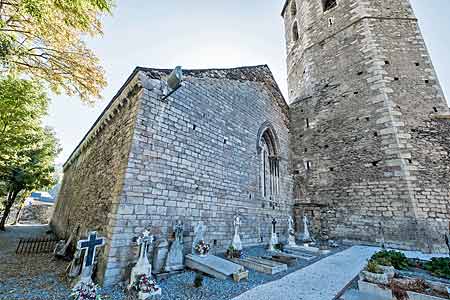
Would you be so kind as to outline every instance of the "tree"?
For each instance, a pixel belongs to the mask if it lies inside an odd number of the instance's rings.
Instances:
[[[46,113],[49,100],[38,83],[9,76],[0,81],[0,186],[5,195],[2,202],[3,212],[0,222],[0,230],[4,230],[6,221],[12,207],[21,193],[25,193],[34,190],[49,187],[56,182],[53,176],[54,170],[54,159],[60,150],[54,134],[50,129],[42,127],[42,118]]]
[[[90,102],[99,97],[101,89],[106,86],[105,76],[98,59],[82,40],[83,36],[97,36],[102,34],[101,16],[111,12],[112,6],[112,0],[0,0],[0,65],[6,73],[16,72],[29,75],[35,79],[40,79],[46,81],[54,92],[59,93],[62,89],[69,95],[79,95],[82,100]]]

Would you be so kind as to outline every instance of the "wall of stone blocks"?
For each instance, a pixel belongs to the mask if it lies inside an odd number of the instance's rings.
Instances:
[[[433,130],[439,138],[425,142],[415,134],[423,127],[430,128],[432,114],[448,114],[448,109],[411,7],[408,1],[360,1],[340,0],[336,8],[323,13],[320,0],[297,1],[298,13],[295,17],[285,12],[285,23],[288,40],[293,21],[301,22],[299,43],[288,42],[288,70],[289,92],[292,103],[290,113],[292,171],[294,175],[294,196],[300,204],[312,203],[328,206],[326,217],[331,235],[338,238],[379,242],[383,237],[388,244],[399,247],[443,250],[442,233],[449,219],[448,168],[440,162],[445,163],[447,141],[442,141],[444,132],[438,127]],[[430,156],[435,158],[436,164],[430,166]],[[333,25],[327,23],[331,18]]]
[[[132,238],[141,233],[144,228],[151,228],[157,238],[168,238],[171,234],[171,227],[179,218],[185,225],[185,249],[190,250],[195,224],[202,219],[207,227],[206,239],[212,246],[213,251],[224,251],[230,244],[233,233],[233,217],[238,213],[242,218],[241,237],[245,245],[268,243],[272,216],[278,219],[278,231],[282,240],[287,233],[287,217],[292,211],[291,194],[292,184],[288,170],[288,116],[283,108],[278,105],[269,89],[264,83],[224,79],[197,78],[187,76],[182,87],[165,102],[161,101],[161,81],[153,79],[148,80],[139,111],[120,204],[116,215],[112,216],[115,234],[106,276],[108,284],[124,279],[126,268],[138,257],[127,254],[133,253]],[[257,151],[258,133],[262,125],[269,121],[276,133],[279,142],[281,185],[279,196],[273,203],[262,197],[259,188],[260,163]]]
[[[111,240],[110,217],[116,213],[118,198],[122,190],[124,173],[127,165],[138,104],[134,83],[130,83],[128,87],[112,102],[115,108],[108,109],[98,124],[102,124],[95,132],[95,136],[83,142],[79,152],[75,152],[64,166],[64,176],[62,185],[51,221],[52,228],[60,238],[67,239],[76,226],[80,225],[77,238],[86,237],[86,232],[96,230],[100,236],[106,237],[108,243],[99,252],[98,278],[101,283],[107,262],[107,255],[112,244]],[[122,104],[117,106],[118,101]]]

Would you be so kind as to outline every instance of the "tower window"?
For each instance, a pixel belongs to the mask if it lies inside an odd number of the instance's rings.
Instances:
[[[324,12],[329,10],[337,6],[337,0],[322,0],[323,8]]]
[[[297,15],[297,11],[296,0],[293,0],[291,5],[290,10],[291,16],[295,16]]]
[[[294,42],[297,42],[299,38],[299,34],[297,21],[296,23],[295,21],[292,29],[292,38]]]

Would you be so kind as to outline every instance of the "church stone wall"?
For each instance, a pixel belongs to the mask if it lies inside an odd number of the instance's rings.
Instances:
[[[239,214],[243,220],[241,237],[245,245],[268,243],[272,217],[277,217],[282,240],[287,231],[287,216],[292,213],[291,182],[288,170],[288,117],[285,108],[280,107],[269,89],[263,83],[224,79],[195,78],[187,76],[182,87],[166,101],[161,101],[160,80],[148,79],[138,116],[120,204],[116,215],[112,216],[114,239],[110,252],[105,284],[111,284],[124,278],[126,267],[137,258],[133,255],[132,238],[141,233],[144,228],[150,227],[157,238],[168,238],[171,234],[171,227],[178,220],[182,220],[185,226],[185,248],[190,250],[195,223],[203,220],[207,227],[206,238],[214,251],[224,251],[230,244],[233,233],[233,216]],[[272,202],[262,198],[259,188],[260,157],[257,151],[258,134],[263,124],[269,122],[277,135],[279,145],[281,182],[279,197]]]
[[[443,250],[442,232],[446,229],[449,218],[449,185],[447,125],[445,120],[433,121],[433,114],[448,114],[448,109],[411,7],[407,0],[387,1],[368,1],[340,0],[337,7],[324,13],[319,0],[297,1],[298,15],[291,16],[285,11],[286,37],[291,38],[291,26],[296,19],[300,26],[300,39],[295,43],[288,39],[288,70],[289,94],[292,101],[290,112],[291,152],[294,181],[294,197],[301,207],[325,206],[322,219],[326,219],[331,237],[352,240],[378,242],[383,238],[392,246],[430,250]]]
[[[138,97],[126,89],[124,92],[125,96],[121,96],[113,102],[113,108],[108,109],[98,123],[103,125],[98,130],[94,128],[90,133],[95,133],[94,137],[84,139],[78,152],[74,152],[65,165],[62,185],[51,222],[52,229],[62,238],[67,238],[76,226],[80,225],[78,238],[87,236],[85,232],[95,230],[102,236],[107,238],[107,245],[101,249],[98,269],[101,283],[106,263],[107,254],[111,245],[110,216],[114,214],[117,207],[118,198],[123,186],[123,179],[131,144],[135,118],[138,107]],[[136,86],[130,83],[128,89]],[[120,106],[115,105],[120,102]]]

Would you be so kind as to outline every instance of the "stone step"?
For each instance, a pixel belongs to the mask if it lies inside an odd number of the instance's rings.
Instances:
[[[272,275],[282,272],[287,270],[287,264],[285,264],[266,259],[258,257],[254,257],[250,256],[245,258],[239,259],[235,258],[229,259],[232,261],[249,269],[255,270],[255,271]]]
[[[285,251],[281,254],[284,255],[289,256],[304,260],[309,261],[313,260],[317,258],[317,256],[313,255],[310,253],[308,253],[300,251],[296,251],[284,250]]]

